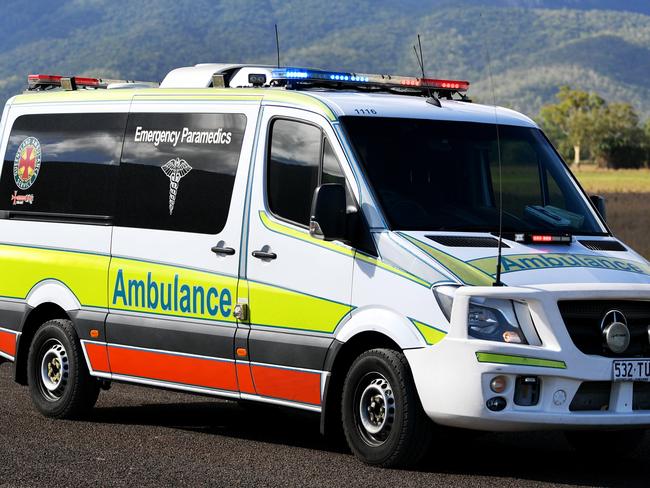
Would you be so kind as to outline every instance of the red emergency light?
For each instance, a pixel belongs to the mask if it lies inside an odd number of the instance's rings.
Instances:
[[[466,81],[423,78],[405,78],[400,81],[400,84],[404,86],[409,86],[436,89],[447,90],[468,91],[470,83]]]
[[[531,244],[570,244],[572,241],[572,236],[569,234],[543,234],[528,233],[524,234],[515,234],[515,241],[520,243]]]
[[[103,88],[106,84],[102,84],[102,80],[97,78],[83,77],[64,77],[60,75],[30,74],[28,77],[28,89],[32,90],[52,88],[61,87],[67,90],[74,90],[80,87]]]

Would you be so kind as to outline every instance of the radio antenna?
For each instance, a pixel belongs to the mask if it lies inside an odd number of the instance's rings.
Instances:
[[[414,44],[413,48],[422,74],[422,79],[426,78],[424,66],[423,53],[421,43],[421,37],[419,33],[417,36],[419,51]],[[438,98],[432,93],[431,88],[427,86],[428,97],[426,101],[429,103],[438,107],[441,107],[441,104]]]
[[[275,37],[276,41],[277,61],[277,68],[279,69],[281,64],[280,61],[280,50],[279,39],[278,26],[276,22],[275,27]]]
[[[503,198],[502,175],[502,159],[500,141],[500,136],[498,120],[498,114],[492,73],[490,56],[488,48],[484,46],[487,64],[488,74],[494,110],[496,138],[497,142],[498,174],[499,178],[498,213],[499,211],[498,232],[498,246],[495,281],[492,286],[505,286],[501,280],[502,268],[503,229]],[[481,12],[480,17],[484,17]]]

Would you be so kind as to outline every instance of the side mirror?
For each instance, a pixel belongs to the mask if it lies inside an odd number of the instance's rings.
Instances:
[[[605,221],[607,220],[606,213],[606,208],[605,199],[603,196],[597,195],[591,195],[590,198],[591,201],[598,211],[601,216]]]
[[[329,241],[334,240],[345,240],[346,236],[346,201],[345,186],[338,184],[325,184],[318,187],[314,192],[312,203],[310,223],[310,235],[316,238]]]

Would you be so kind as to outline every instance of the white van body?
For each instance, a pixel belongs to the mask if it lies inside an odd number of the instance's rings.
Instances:
[[[0,249],[0,356],[16,363],[16,380],[26,384],[29,343],[44,320],[68,318],[74,324],[90,375],[105,381],[123,381],[231,398],[275,403],[330,415],[332,384],[341,385],[352,358],[342,360],[346,355],[389,345],[405,355],[424,411],[437,424],[484,430],[521,430],[649,426],[650,406],[643,386],[648,379],[647,332],[628,334],[628,343],[639,345],[633,355],[609,352],[606,336],[602,353],[584,353],[576,344],[557,303],[567,301],[618,305],[650,301],[650,263],[613,238],[599,214],[566,169],[566,178],[597,232],[571,234],[569,243],[527,242],[503,235],[501,286],[495,286],[498,246],[494,231],[408,230],[392,226],[344,120],[400,119],[441,123],[466,123],[540,130],[532,120],[511,110],[443,99],[437,108],[421,97],[336,89],[293,91],[282,88],[176,88],[55,91],[20,95],[7,102],[1,123],[1,193]],[[277,121],[304,124],[319,131],[321,144],[338,164],[350,198],[370,237],[369,248],[359,249],[349,241],[319,239],[309,228],[278,215],[269,204],[271,138]],[[67,152],[65,130],[59,135],[50,123],[58,119],[79,131],[76,146],[103,144],[96,132],[86,137],[77,117],[93,117],[111,113],[112,135],[124,126],[124,138],[106,166],[118,186],[105,187],[101,176],[72,181],[64,191],[72,195],[61,206],[107,189],[106,198],[115,198],[115,215],[76,215],[76,211],[32,211],[55,190],[36,186],[47,177],[49,152]],[[517,329],[520,343],[473,338],[467,327],[473,304],[488,304]],[[222,160],[235,167],[214,192],[196,198],[192,185],[217,177],[191,159],[237,144]],[[39,167],[33,186],[23,191],[13,181],[24,163],[18,147],[29,136],[40,140],[29,147]],[[219,200],[229,192],[222,221],[209,230],[200,218],[203,207],[189,208],[183,201]],[[156,153],[170,155],[169,173],[137,162]],[[483,245],[443,245],[438,239],[482,238]],[[204,85],[218,65],[203,65],[197,85]],[[454,299],[446,313],[434,290]],[[578,401],[582,384],[597,384],[600,393],[589,391]],[[33,135],[27,121],[49,115],[50,125],[35,122]],[[148,215],[169,208],[169,215],[151,218],[152,228],[147,228]],[[638,316],[630,319],[612,318],[631,330]],[[180,213],[189,217],[178,224],[164,220]],[[174,81],[181,84],[193,73],[180,72]],[[614,371],[638,367],[631,378]],[[14,204],[13,193],[33,200]],[[147,194],[154,181],[158,193]]]

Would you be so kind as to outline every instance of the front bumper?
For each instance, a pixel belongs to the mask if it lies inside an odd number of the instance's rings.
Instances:
[[[634,384],[630,382],[612,382],[612,358],[585,355],[575,347],[565,327],[557,306],[559,299],[619,299],[650,300],[650,285],[590,285],[557,285],[534,288],[460,288],[456,296],[449,335],[435,346],[405,351],[423,407],[430,418],[440,424],[473,429],[495,431],[598,428],[650,427],[650,410],[642,410],[635,402]],[[526,301],[541,342],[541,346],[513,345],[484,341],[468,338],[466,321],[469,299],[473,296],[486,296]],[[605,402],[590,409],[577,409],[570,406],[583,382],[602,382],[599,386],[607,389],[609,398]],[[514,404],[515,381],[518,376],[537,377],[540,385],[539,399],[535,405],[525,406]],[[501,394],[490,391],[490,380],[499,374],[507,378],[507,387]],[[485,402],[496,395],[506,399],[506,407],[500,411],[490,411]]]

